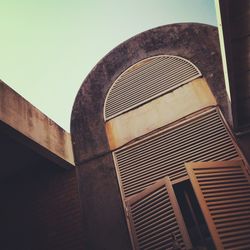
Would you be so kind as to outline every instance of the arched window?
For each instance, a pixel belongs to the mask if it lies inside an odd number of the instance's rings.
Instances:
[[[179,56],[163,55],[150,57],[135,64],[122,73],[113,84],[106,98],[104,109],[104,117],[105,121],[110,119],[149,101],[174,89],[201,76],[201,74],[197,67],[189,61]]]
[[[214,188],[212,185],[230,188],[230,174],[235,171],[234,183],[240,185],[241,181],[249,188],[249,181],[242,162],[232,162],[233,159],[240,158],[241,154],[233,140],[220,112],[213,95],[201,73],[191,62],[183,58],[175,56],[161,55],[140,61],[121,74],[111,87],[106,98],[104,110],[107,132],[115,164],[121,192],[133,243],[135,249],[169,249],[175,246],[179,249],[189,249],[193,247],[206,247],[212,249],[230,246],[230,240],[220,237],[219,233],[227,235],[226,224],[223,213],[220,213],[220,207],[224,209],[224,213],[230,213],[232,204],[238,199],[238,189],[229,198],[226,191],[222,194],[218,191],[204,191],[204,187]],[[213,199],[219,199],[218,196],[225,200],[217,206]],[[237,238],[240,234],[234,229],[230,235]],[[173,117],[172,120],[161,119],[162,116]],[[222,224],[223,229],[216,226],[217,220]],[[156,121],[153,127],[150,121],[151,117]],[[238,208],[239,212],[244,213],[244,209]],[[193,167],[192,162],[200,162]],[[206,194],[210,195],[211,199],[207,198]],[[243,204],[248,201],[243,199]],[[217,213],[215,217],[213,211]]]

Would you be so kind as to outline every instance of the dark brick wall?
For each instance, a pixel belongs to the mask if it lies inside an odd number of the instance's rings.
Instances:
[[[220,0],[220,6],[222,19],[223,31],[226,52],[228,72],[231,93],[232,105],[234,120],[234,129],[239,132],[248,131],[250,127],[250,90],[249,86],[250,76],[250,38],[249,40],[250,30],[249,20],[250,18],[250,0],[244,0],[238,1],[230,0]]]
[[[121,197],[116,195],[119,191],[117,184],[116,174],[112,163],[113,161],[111,153],[99,158],[94,159],[77,168],[79,180],[85,180],[79,182],[79,190],[82,195],[82,201],[81,201],[84,220],[84,234],[87,238],[87,249],[92,250],[128,250],[132,249],[126,223],[126,219],[122,204]],[[110,179],[110,175],[114,177]]]
[[[51,250],[70,250],[85,249],[85,241],[82,229],[82,224],[77,184],[76,178],[74,170],[63,170],[46,160],[41,158],[38,162],[24,169],[19,173],[11,176],[6,179],[1,181],[0,188],[1,205],[0,208],[0,249],[7,250]]]

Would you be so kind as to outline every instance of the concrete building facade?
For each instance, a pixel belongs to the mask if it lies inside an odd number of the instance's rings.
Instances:
[[[172,249],[176,246],[182,249],[205,247],[209,249],[229,249],[233,247],[246,247],[249,243],[249,193],[250,189],[248,161],[243,151],[248,151],[248,145],[241,144],[233,130],[233,121],[231,111],[231,104],[226,92],[220,54],[217,29],[208,25],[196,24],[176,24],[160,27],[140,34],[128,40],[113,50],[99,62],[85,80],[77,95],[72,114],[71,131],[79,184],[80,197],[86,225],[85,232],[90,249]]]
[[[0,248],[8,250],[21,249],[25,250],[40,249],[83,249],[85,241],[81,221],[80,203],[70,134],[66,132],[4,83],[0,81],[0,145],[1,153],[0,176],[0,190],[1,202],[0,215],[1,221],[0,232]]]
[[[217,28],[208,25],[187,23],[162,26],[142,33],[126,41],[114,49],[99,62],[84,81],[76,97],[71,118],[71,134],[66,132],[1,81],[0,86],[0,144],[1,152],[0,187],[2,200],[0,212],[1,223],[0,249],[98,249],[195,249],[201,247],[208,249],[248,249],[250,245],[250,192],[249,169],[250,153],[248,89],[248,50],[245,54],[249,33],[247,22],[249,1],[243,1],[235,6],[233,1],[220,1],[229,80],[229,94],[225,86]],[[237,32],[239,25],[244,28]]]

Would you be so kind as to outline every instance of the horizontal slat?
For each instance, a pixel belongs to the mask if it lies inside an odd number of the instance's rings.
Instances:
[[[205,115],[207,116],[204,117],[199,117],[199,120],[195,119],[186,124],[182,124],[176,128],[170,130],[162,131],[161,133],[157,133],[152,135],[147,138],[143,139],[138,142],[133,144],[133,146],[126,147],[122,149],[116,151],[117,157],[120,161],[124,157],[125,159],[127,155],[132,156],[133,154],[137,154],[141,152],[142,150],[144,151],[152,146],[160,146],[157,144],[161,143],[162,140],[166,141],[166,138],[170,143],[178,140],[178,138],[184,138],[184,139],[189,136],[192,136],[193,133],[196,133],[206,128],[209,130],[217,127],[215,123],[220,123],[220,120],[216,113],[212,112]],[[148,144],[148,139],[150,139],[150,144]]]
[[[170,225],[172,221],[175,221],[175,217],[172,214],[168,215],[167,215],[157,221],[159,222],[154,226],[150,225],[150,224],[141,228],[136,228],[137,237],[140,238],[140,236],[141,236],[148,233],[149,232],[150,232],[159,227],[164,226],[167,224],[168,225]]]
[[[224,144],[222,140],[222,142],[216,143],[212,143],[208,144],[209,146],[206,146],[206,145],[202,147],[199,143],[196,148],[193,148],[198,150],[193,151],[188,148],[184,151],[183,150],[177,151],[171,154],[171,151],[169,154],[165,153],[165,152],[157,157],[153,156],[150,162],[150,158],[146,158],[147,156],[146,154],[145,157],[145,161],[140,162],[136,165],[136,158],[134,162],[133,162],[125,164],[121,164],[124,166],[128,165],[129,167],[128,169],[121,172],[121,176],[123,177],[124,181],[128,175],[129,179],[132,179],[134,171],[138,173],[138,169],[139,170],[149,169],[149,167],[158,166],[168,166],[169,163],[171,167],[173,163],[174,164],[175,164],[179,162],[179,165],[183,165],[186,159],[187,160],[196,161],[209,159],[208,156],[215,155],[213,156],[220,155],[218,154],[223,155],[224,151],[228,155],[231,151],[233,155],[235,155],[234,146],[228,142],[228,144]],[[218,150],[216,152],[211,146],[217,146]],[[133,164],[135,164],[134,169],[132,168]]]
[[[240,239],[239,241],[232,242],[228,244],[225,244],[225,249],[228,250],[226,249],[230,250],[234,250],[236,249],[238,250],[242,249],[244,250],[248,249],[246,250],[250,249],[250,244],[248,239],[244,240]]]
[[[143,61],[146,63],[140,65],[138,68],[132,67],[130,68],[119,77],[120,83],[118,84],[114,84],[112,87],[113,90],[120,89],[124,88],[124,86],[131,86],[130,82],[133,81],[140,79],[141,79],[141,75],[146,72],[150,69],[153,70],[158,68],[163,69],[165,68],[165,61],[163,57],[158,57],[160,58],[151,58],[151,60],[147,60]],[[174,61],[172,57],[169,61],[169,62],[173,61],[172,62],[173,65]],[[112,93],[108,93],[112,96],[114,93],[115,92],[110,92]],[[127,75],[126,73],[127,71]]]
[[[130,172],[130,176],[125,175],[121,175],[123,181],[126,187],[130,186],[130,183],[134,184],[136,180],[140,180],[141,176],[145,178],[148,176],[152,177],[165,172],[172,177],[172,176],[177,175],[180,173],[185,173],[184,164],[184,160],[193,161],[205,161],[218,158],[225,160],[236,157],[238,154],[229,154],[232,150],[232,145],[228,148],[221,149],[215,152],[214,151],[210,152],[210,151],[191,153],[183,156],[181,155],[177,160],[176,158],[172,159],[171,157],[163,158],[160,162],[154,161],[150,164],[144,165],[132,172]],[[155,166],[157,166],[157,172]]]
[[[134,161],[138,165],[142,162],[148,162],[142,157],[144,156],[145,158],[145,153],[149,153],[147,155],[147,160],[151,159],[150,156],[152,156],[157,159],[159,155],[160,156],[167,156],[167,155],[172,153],[172,156],[178,155],[179,151],[183,153],[192,151],[189,149],[195,149],[199,148],[200,146],[204,146],[199,150],[202,151],[206,148],[210,148],[209,143],[211,143],[215,144],[214,140],[214,136],[218,136],[220,140],[219,141],[220,144],[224,145],[225,142],[228,142],[228,139],[227,134],[221,135],[219,137],[219,135],[216,130],[212,132],[214,133],[213,134],[209,134],[205,137],[207,144],[204,143],[204,137],[200,136],[202,135],[202,131],[199,131],[199,136],[196,137],[194,132],[193,136],[195,137],[186,141],[184,137],[182,141],[183,144],[179,145],[178,144],[176,145],[168,144],[164,146],[164,142],[160,142],[162,143],[161,147],[156,147],[159,145],[155,145],[153,146],[158,148],[156,153],[151,147],[149,150],[145,151],[141,151],[142,156],[138,155],[135,159],[130,156],[131,158],[126,161],[119,161],[125,164],[127,164]],[[177,152],[178,146],[180,146],[179,150]],[[179,141],[175,141],[176,144]],[[188,145],[191,148],[187,148]],[[159,150],[164,150],[163,152]],[[195,142],[195,144],[192,143]],[[208,132],[210,131],[205,131]],[[164,153],[166,154],[161,154]]]
[[[119,80],[123,80],[118,83],[120,84],[114,84],[112,88],[116,90],[117,89],[123,89],[125,85],[129,87],[134,87],[132,86],[131,85],[131,81],[137,81],[141,79],[145,79],[145,75],[149,77],[153,75],[158,75],[158,72],[162,72],[162,71],[166,72],[169,71],[174,68],[179,64],[175,58],[173,57],[168,58],[168,60],[165,60],[167,59],[163,57],[153,58],[154,63],[153,64],[149,62],[149,60],[148,59],[147,64],[141,65],[141,67],[136,69],[132,71],[133,74],[130,73],[130,75],[126,74],[126,72],[120,76]],[[149,68],[153,74],[150,75],[148,74]],[[114,93],[110,93],[111,95]]]
[[[197,194],[199,193],[201,207],[204,211],[202,212],[206,215],[207,222],[212,231],[213,236],[214,238],[217,233],[223,247],[223,249],[239,249],[239,247],[247,246],[250,242],[250,182],[249,177],[244,169],[243,161],[238,160],[233,161],[198,163],[190,163],[188,171],[190,172],[191,180]],[[215,228],[212,228],[214,224]]]
[[[230,212],[232,211],[226,211],[223,213],[214,214],[213,217],[214,221],[224,220],[232,218],[237,218],[239,216],[244,216],[242,215],[248,216],[249,214],[249,210],[246,208],[239,211]]]
[[[214,110],[192,120],[188,123],[182,124],[172,130],[167,129],[157,133],[156,135],[152,134],[147,138],[118,150],[114,152],[118,169],[119,177],[120,175],[123,190],[126,197],[136,194],[155,182],[157,180],[165,176],[169,176],[171,180],[175,180],[187,176],[184,164],[186,162],[190,162],[218,160],[229,160],[239,156],[237,151],[221,119],[216,110]],[[205,172],[197,172],[198,176],[202,175],[202,179],[206,180],[206,182],[212,181],[212,178],[221,178],[221,169],[219,168],[213,173],[205,168]],[[237,168],[232,167],[228,174],[233,180],[236,173],[237,175]]]
[[[242,177],[237,179],[231,178],[225,179],[227,178],[221,179],[223,178],[219,179],[211,180],[212,179],[207,180],[205,179],[201,181],[200,179],[199,181],[199,185],[200,183],[201,188],[209,186],[210,187],[218,187],[222,185],[222,186],[227,185],[232,186],[237,183],[237,184],[242,185],[240,184],[248,183],[248,181],[244,178]],[[216,184],[214,184],[215,182],[216,180]]]
[[[146,59],[134,65],[123,73],[113,84],[106,98],[104,115],[106,120],[116,116],[132,108],[136,107],[153,99],[160,95],[161,95],[190,81],[201,76],[200,71],[190,62],[180,57],[163,55]]]
[[[247,212],[244,216],[244,214],[240,214],[239,216],[236,216],[232,218],[227,217],[225,221],[225,218],[217,218],[215,221],[216,226],[218,230],[221,228],[231,227],[231,225],[237,225],[242,224],[240,225],[248,224],[246,225],[250,224],[248,222],[250,218],[250,212],[248,215]]]
[[[226,239],[223,239],[223,243],[227,249],[227,247],[230,247],[235,246],[243,244],[248,244],[250,243],[250,239],[249,234],[244,234],[240,235],[239,233],[239,235],[232,237],[232,236]],[[240,241],[237,243],[235,242]]]
[[[153,57],[155,58],[150,58],[145,60],[142,62],[137,63],[134,67],[130,67],[127,71],[120,75],[119,79],[123,81],[120,82],[120,84],[113,85],[112,89],[120,88],[120,86],[124,85],[129,84],[131,80],[134,80],[140,77],[140,74],[138,74],[139,71],[139,73],[147,72],[150,67],[152,69],[162,67],[165,63],[165,58],[163,57]],[[169,62],[175,63],[174,62],[174,58],[169,58]]]
[[[164,212],[166,211],[162,211],[162,213],[160,213],[155,216],[151,216],[151,218],[148,218],[152,220],[148,221],[146,217],[144,220],[143,220],[137,223],[134,223],[134,224],[136,228],[136,230],[139,230],[145,228],[149,226],[152,227],[158,224],[159,220],[164,219],[162,218],[166,218],[166,214]],[[175,221],[174,215],[173,217],[174,218],[173,220]],[[175,224],[176,224],[176,222],[172,223]],[[170,226],[172,225],[170,222]],[[170,220],[171,222],[171,219]]]
[[[153,203],[151,202],[147,204],[144,206],[133,208],[135,207],[131,208],[132,213],[133,211],[134,219],[136,220],[139,215],[139,218],[143,216],[143,214],[149,212],[147,211],[152,212],[155,206],[158,206],[160,210],[161,207],[167,208],[166,207],[165,201],[166,197],[160,197],[159,199],[154,201]]]
[[[172,232],[173,231],[177,229],[178,231],[178,225],[176,223],[172,223],[172,226],[171,224],[167,224],[158,226],[159,227],[154,227],[154,231],[148,232],[146,234],[146,232],[140,237],[139,235],[137,236],[139,240],[144,242],[152,241],[152,239],[157,238],[159,239],[159,235],[163,234],[167,234]],[[171,229],[169,226],[171,225]]]
[[[109,97],[115,98],[120,95],[123,95],[125,91],[129,92],[134,90],[135,89],[139,87],[137,86],[144,83],[144,87],[150,86],[150,81],[155,81],[164,79],[164,81],[166,76],[172,83],[174,79],[177,72],[172,70],[177,66],[178,66],[178,63],[172,63],[170,67],[165,63],[161,63],[163,64],[158,64],[157,67],[151,67],[151,70],[156,70],[152,73],[154,74],[148,75],[146,71],[144,75],[142,71],[136,77],[129,79],[126,80],[126,84],[122,84],[116,85],[117,87],[114,86],[112,90],[114,91],[110,92]],[[182,67],[183,73],[180,77],[179,79],[183,78],[183,75],[190,74],[192,75],[196,72],[188,70],[190,69],[189,65],[186,65]],[[137,85],[135,86],[131,85],[131,81],[136,81]],[[165,87],[160,85],[159,85],[158,87]],[[161,67],[159,70],[159,66]],[[108,101],[112,99],[107,100]],[[124,79],[123,82],[124,83]]]
[[[161,172],[153,171],[157,173],[153,175],[149,170],[152,168],[148,168],[148,175],[150,176],[149,179],[144,179],[146,178],[141,179],[138,173],[137,177],[138,181],[138,182],[134,181],[129,187],[130,195],[135,192],[134,191],[134,190],[138,190],[140,191],[147,186],[151,184],[158,179],[159,179],[165,176],[170,176],[171,180],[175,180],[177,178],[178,174],[176,174],[173,170],[177,169],[177,172],[178,173],[179,173],[179,177],[184,176],[186,176],[186,173],[184,167],[180,164],[176,166],[176,168],[173,167],[175,166],[166,167],[166,163],[162,165],[162,166],[165,171],[160,171]],[[204,152],[204,155],[210,157],[200,157],[195,159],[198,159],[196,161],[205,161],[213,159],[216,160],[220,160],[218,159],[224,160],[228,160],[234,158],[239,155],[237,153],[233,154],[231,158],[230,156],[225,149],[221,149],[221,151],[218,150],[217,152],[208,155],[209,152]],[[186,160],[188,161],[195,161],[194,160],[195,158],[185,158],[181,159],[178,159],[182,161],[182,163]],[[123,186],[127,197],[128,192],[127,189],[128,189],[127,184]],[[159,168],[159,170],[163,169]],[[161,167],[161,165],[158,166]],[[137,188],[132,188],[135,187]]]
[[[150,187],[146,190],[142,192],[135,197],[131,198],[127,204],[129,208],[129,217],[132,222],[134,237],[136,240],[137,249],[170,249],[173,245],[172,234],[174,233],[175,236],[182,248],[185,249],[185,245],[183,239],[182,230],[187,230],[182,227],[180,230],[180,225],[178,221],[176,216],[177,214],[176,199],[173,195],[173,190],[169,178],[165,178]],[[161,200],[161,203],[157,203],[158,200]],[[175,204],[175,211],[173,205],[173,204]]]
[[[142,250],[143,249],[146,250],[151,249],[151,250],[156,248],[157,246],[161,245],[165,247],[167,248],[165,249],[171,249],[171,248],[173,244],[171,240],[170,239],[170,235],[163,235],[157,239],[153,242],[147,243],[149,244],[140,245]]]
[[[226,204],[224,204],[212,205],[208,204],[208,207],[212,215],[213,214],[219,213],[222,211],[220,210],[227,211],[240,211],[245,209],[243,208],[249,208],[250,210],[250,201],[248,200],[244,202],[238,201],[240,202],[234,201],[232,201],[232,203]],[[233,202],[235,202],[234,204]],[[214,212],[215,211],[217,212]]]
[[[223,157],[224,154],[224,156],[228,156],[228,151],[231,152],[232,148],[231,144],[229,150],[226,150],[226,148],[218,150],[215,152],[211,151],[213,152],[206,151],[202,153],[198,153],[198,157],[196,159],[197,151],[196,153],[192,153],[192,152],[189,154],[184,156],[180,156],[178,160],[176,159],[162,159],[160,163],[158,162],[159,163],[153,161],[152,164],[147,165],[143,165],[140,171],[137,171],[130,176],[129,181],[126,181],[126,180],[123,175],[121,175],[126,187],[130,185],[129,184],[130,182],[134,183],[132,185],[136,184],[134,179],[140,179],[140,176],[145,176],[149,175],[153,178],[153,172],[152,174],[151,169],[155,172],[155,167],[156,165],[159,171],[156,172],[160,172],[165,170],[170,177],[177,171],[174,170],[180,170],[184,169],[181,172],[185,171],[183,163],[185,160],[192,161],[204,161],[214,159],[217,157],[215,156],[220,156],[219,158],[225,160],[223,159],[227,159],[227,157]],[[233,157],[237,156],[237,154],[233,154]]]
[[[152,200],[151,201],[159,197],[161,197],[163,199],[166,197],[162,196],[163,191],[165,191],[165,186],[162,187],[156,190],[152,193],[147,196],[146,198],[136,201],[131,208],[132,212],[134,209],[139,210],[140,210],[140,207],[142,207],[146,204],[148,204],[148,200]]]
[[[208,191],[211,189],[217,188],[218,189],[230,188],[237,187],[249,187],[249,184],[245,181],[243,181],[238,183],[236,182],[232,184],[232,183],[215,184],[211,185],[212,184],[208,185],[210,184],[205,185],[201,185],[201,189],[203,192]]]
[[[154,247],[154,250],[160,250],[171,249],[172,245],[171,241],[170,241],[168,246],[166,243],[166,249],[165,246],[163,248],[159,243],[158,246],[160,247]],[[186,248],[183,243],[180,243],[181,249],[185,250]]]
[[[231,199],[235,199],[239,198],[250,197],[250,193],[248,191],[250,190],[241,190],[238,192],[234,192],[230,191],[226,193],[224,192],[219,194],[215,192],[215,193],[209,195],[205,195],[203,196],[207,199],[205,200],[210,203],[211,202],[221,201]]]
[[[232,173],[230,170],[230,173],[224,171],[224,175],[222,170],[219,174],[218,172],[210,175],[204,174],[205,175],[201,174],[196,175],[198,180],[201,182],[204,181],[218,180],[218,181],[226,179],[231,179],[233,177],[234,177],[233,179],[238,178],[236,179],[241,178],[245,178],[244,173],[243,173],[239,171]]]
[[[165,168],[166,170],[167,166],[171,166],[172,172],[174,172],[174,166],[178,166],[180,168],[181,165],[184,169],[184,161],[188,159],[193,160],[195,159],[194,156],[211,156],[211,155],[215,156],[222,152],[222,153],[227,152],[227,148],[230,152],[231,151],[233,147],[230,143],[228,147],[220,148],[221,149],[215,152],[214,151],[214,150],[206,147],[202,148],[202,150],[194,152],[186,150],[188,151],[182,152],[184,151],[179,151],[174,154],[175,155],[171,154],[162,155],[157,159],[152,159],[152,161],[142,162],[139,166],[132,170],[128,169],[129,170],[125,174],[121,173],[121,176],[126,183],[127,184],[131,183],[129,182],[134,182],[134,178],[138,178],[141,175],[143,175],[150,172],[151,168],[154,169],[154,166],[158,166],[159,170],[162,166],[164,170]],[[138,174],[138,170],[140,170],[140,175]],[[184,153],[183,155],[181,154],[179,156],[179,153]],[[209,148],[211,145],[215,145],[210,143]],[[201,159],[199,158],[198,157],[197,161]]]
[[[212,201],[206,200],[209,207],[215,207],[213,206],[224,204],[224,205],[228,204],[233,205],[231,204],[235,201],[237,201],[237,203],[243,202],[250,201],[250,194],[244,197],[235,196],[231,196],[224,198],[218,198],[214,200],[216,201]]]
[[[135,106],[138,102],[138,100],[142,99],[139,86],[143,84],[143,90],[148,92],[144,94],[144,100],[163,92],[167,88],[164,85],[166,81],[165,78],[166,76],[172,83],[167,86],[169,90],[170,89],[175,86],[180,82],[176,81],[175,76],[177,72],[173,72],[173,74],[171,75],[165,75],[163,79],[163,77],[158,78],[153,76],[153,74],[151,77],[140,82],[138,82],[137,88],[133,89],[122,90],[128,95],[127,100],[128,101],[129,101],[130,106]],[[129,104],[124,102],[123,97],[124,93],[120,93],[115,95],[114,96],[111,103],[107,102],[107,105],[115,111],[118,112],[122,109],[120,108],[127,109]],[[178,80],[182,83],[186,83],[186,79],[191,80],[193,75],[193,72],[184,72]],[[154,89],[152,89],[152,81],[157,81],[158,86],[157,87],[156,85]],[[148,81],[148,84],[145,84],[145,80]],[[106,113],[110,114],[110,111]]]
[[[171,215],[168,212],[168,208],[169,208],[165,202],[163,205],[159,206],[158,207],[156,202],[154,209],[153,207],[152,210],[144,210],[142,214],[141,212],[139,215],[133,217],[134,219],[134,223],[135,223],[139,222],[140,223],[144,221],[144,219],[148,219],[147,220],[151,218],[151,215],[153,218],[158,216],[156,215],[164,212],[167,215]]]
[[[156,227],[158,227],[158,225],[165,225],[166,223],[170,226],[172,226],[176,224],[175,222],[175,218],[171,215],[167,216],[165,216],[161,218],[158,218],[157,222],[159,222],[154,224],[156,225],[150,224],[145,225],[142,227],[138,227],[138,226],[135,228],[136,232],[136,236],[137,234],[141,236],[142,235],[148,231],[146,230]],[[174,224],[170,224],[172,223],[174,222]]]
[[[224,236],[231,235],[231,237],[233,232],[235,234],[234,230],[235,231],[240,230],[239,233],[242,233],[243,229],[244,231],[246,230],[250,230],[250,225],[248,224],[232,225],[232,223],[230,229],[229,227],[227,228],[222,228],[219,230],[218,231],[221,236]]]
[[[250,186],[247,184],[243,185],[239,185],[229,186],[231,185],[224,187],[224,186],[219,189],[218,188],[208,187],[202,189],[204,190],[202,190],[205,197],[210,194],[217,193],[218,195],[224,192],[231,192],[243,190],[244,191],[249,190],[249,188]]]
[[[176,141],[176,139],[181,137],[185,138],[187,136],[191,135],[197,131],[199,131],[205,128],[210,129],[210,128],[214,128],[218,127],[213,123],[220,123],[220,119],[217,114],[216,112],[210,112],[203,116],[199,117],[199,119],[195,119],[190,121],[186,124],[181,124],[181,126],[179,126],[171,130],[167,130],[166,133],[163,132],[155,135],[149,136],[150,142],[150,144],[148,144],[148,140],[144,139],[139,142],[133,144],[133,147],[129,146],[130,147],[126,147],[126,150],[121,149],[116,151],[117,157],[121,160],[119,157],[122,157],[128,155],[126,154],[131,155],[135,152],[138,154],[142,149],[145,150],[144,148],[150,147],[150,145],[154,145],[162,140],[166,140],[166,138],[170,141]]]
[[[207,169],[202,171],[198,171],[194,170],[196,171],[196,176],[199,177],[199,176],[203,178],[209,177],[213,177],[225,175],[225,173],[224,168],[215,167],[217,168],[213,169]],[[234,175],[238,173],[239,173],[239,168],[233,167],[232,168],[228,168],[227,171],[226,175]]]

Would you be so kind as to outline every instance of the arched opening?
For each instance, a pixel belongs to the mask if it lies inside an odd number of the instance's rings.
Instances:
[[[233,133],[226,124],[230,123],[229,106],[224,84],[218,42],[217,29],[208,25],[196,24],[174,24],[150,30],[128,40],[113,50],[99,62],[86,79],[78,93],[72,113],[71,130],[78,177],[86,236],[90,249],[115,249],[126,250],[131,249],[128,227],[134,248],[157,249],[171,243],[188,247],[192,244],[189,225],[183,230],[172,231],[185,225],[185,217],[182,213],[182,206],[189,207],[180,203],[178,208],[173,204],[177,204],[187,180],[192,187],[216,248],[245,247],[249,242],[249,220],[249,180],[246,170],[246,162],[234,139]],[[195,70],[195,79],[191,79],[172,88],[160,89],[166,85],[158,84],[160,92],[146,91],[152,87],[150,83],[138,92],[136,83],[127,96],[124,91],[129,85],[132,75],[150,62],[162,57],[167,61],[178,58],[183,58],[187,65],[196,65],[199,70]],[[150,218],[156,218],[157,227],[160,223],[154,212],[152,217],[148,217],[146,211],[151,211],[152,204],[159,205],[158,197],[163,203],[157,215],[165,217],[166,206],[173,223],[166,223],[174,227],[168,229],[171,233],[166,233],[166,227],[156,229],[150,223]],[[160,74],[157,70],[147,74],[148,79],[157,79],[154,74]],[[144,209],[142,214],[136,209],[143,205],[149,206],[149,210]],[[151,239],[164,243],[156,247]],[[115,102],[106,99],[108,92]],[[143,226],[145,220],[149,222],[148,229]],[[158,79],[166,79],[166,74],[161,74]],[[155,232],[148,238],[149,228]],[[171,238],[163,239],[156,232]],[[119,98],[115,98],[115,90],[119,91]],[[141,90],[143,94],[143,99],[138,99]],[[192,195],[187,191],[187,196],[192,201]],[[239,199],[240,192],[244,192],[244,196]],[[146,217],[144,221],[139,220],[142,215]],[[110,102],[109,109],[103,107]],[[118,81],[124,82],[120,88]],[[134,214],[140,216],[135,219]],[[151,199],[150,205],[146,202]],[[178,73],[175,79],[180,77]]]
[[[240,202],[237,191],[229,198],[226,190],[222,195],[220,189],[211,191],[203,190],[206,185],[228,188],[233,188],[234,183],[248,183],[249,179],[242,161],[234,160],[244,158],[232,136],[229,128],[226,124],[216,100],[207,83],[196,66],[184,58],[164,55],[145,59],[133,65],[119,76],[110,89],[106,98],[104,112],[106,123],[106,130],[115,163],[117,176],[132,241],[134,249],[170,249],[176,247],[183,249],[199,248],[208,249],[219,249],[228,245],[230,240],[219,235],[227,235],[226,221],[220,210],[223,206],[224,213],[230,213],[232,204]],[[230,187],[232,169],[240,175],[233,176],[234,180]],[[230,236],[239,236],[238,230],[231,230]],[[225,201],[217,205],[218,196]],[[243,207],[239,212],[245,212]],[[219,227],[216,222],[220,221]],[[198,162],[198,166],[193,163]]]

